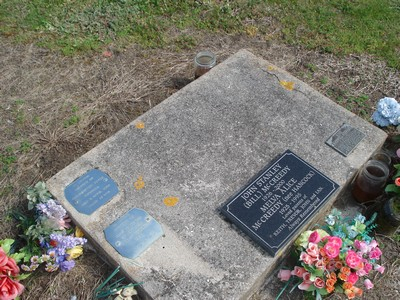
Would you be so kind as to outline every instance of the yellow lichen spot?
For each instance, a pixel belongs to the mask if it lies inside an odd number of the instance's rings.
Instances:
[[[275,71],[276,69],[276,67],[274,66],[268,66],[267,70],[268,68],[268,71]]]
[[[294,88],[294,82],[289,81],[285,81],[281,80],[280,83],[284,88],[290,91],[292,91]]]
[[[165,197],[163,201],[165,205],[169,207],[174,206],[178,203],[179,199],[176,197]]]
[[[135,186],[136,190],[139,190],[145,187],[145,181],[144,183],[143,179],[141,175],[135,183],[134,184],[134,188]]]
[[[137,129],[141,129],[145,128],[145,126],[144,122],[140,121],[141,122],[137,122],[135,126]]]
[[[259,29],[255,26],[252,25],[248,26],[247,26],[245,30],[247,34],[251,37],[253,37],[257,34],[258,30]]]

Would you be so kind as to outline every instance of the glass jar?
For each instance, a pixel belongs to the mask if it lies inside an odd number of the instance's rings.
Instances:
[[[216,57],[212,52],[208,51],[202,51],[197,54],[194,61],[195,63],[195,79],[196,79],[207,72],[216,65]]]
[[[376,230],[378,233],[390,236],[394,234],[400,225],[400,197],[393,197],[386,200],[383,205],[378,214],[376,222],[378,226]]]
[[[354,182],[352,190],[352,194],[356,201],[360,203],[364,203],[369,202],[373,200],[383,193],[389,174],[389,169],[387,165],[381,161],[375,160],[369,160],[362,168],[358,174]]]
[[[372,157],[373,160],[376,160],[384,162],[390,169],[391,163],[391,156],[385,151],[381,150],[376,152],[375,152]]]

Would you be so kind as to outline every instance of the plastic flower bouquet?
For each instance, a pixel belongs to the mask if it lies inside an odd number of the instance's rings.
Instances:
[[[373,288],[373,283],[369,278],[372,270],[383,273],[385,268],[377,263],[382,253],[377,242],[370,236],[370,232],[376,227],[373,223],[375,216],[366,222],[366,218],[360,214],[350,220],[342,218],[341,213],[334,209],[331,214],[327,216],[325,221],[327,225],[313,231],[306,231],[300,235],[295,244],[299,265],[295,266],[293,270],[280,270],[278,276],[282,281],[296,280],[296,286],[300,289],[313,294],[318,299],[333,292],[340,293],[344,293],[349,300],[363,295],[362,283],[367,290]]]
[[[45,270],[49,272],[60,270],[64,272],[72,269],[75,265],[75,259],[83,253],[83,245],[88,241],[82,238],[83,234],[79,229],[75,230],[71,228],[69,216],[64,208],[55,200],[54,200],[43,182],[39,182],[33,187],[28,189],[27,193],[28,205],[28,209],[34,212],[33,216],[29,216],[16,212],[11,214],[19,223],[18,227],[22,230],[23,234],[21,235],[23,239],[22,243],[26,245],[18,251],[25,253],[21,267],[23,271],[30,272],[35,271],[41,264],[45,264]]]

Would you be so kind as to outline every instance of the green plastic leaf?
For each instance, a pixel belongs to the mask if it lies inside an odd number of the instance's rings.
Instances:
[[[0,240],[0,245],[4,252],[5,252],[8,256],[12,245],[14,242],[14,240],[12,239],[3,239],[5,240]]]
[[[389,193],[391,192],[395,193],[400,194],[400,187],[399,187],[394,184],[388,184],[385,189],[385,192]]]
[[[324,288],[320,288],[322,289],[318,289],[319,294],[323,296],[328,294],[327,290]]]
[[[29,277],[30,275],[31,277],[31,273],[23,273],[25,274],[21,274],[18,276],[18,280],[23,280]]]

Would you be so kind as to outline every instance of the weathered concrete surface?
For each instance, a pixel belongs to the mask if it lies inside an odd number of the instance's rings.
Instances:
[[[289,74],[243,50],[231,57],[142,116],[60,172],[48,181],[49,189],[66,208],[76,223],[83,227],[94,243],[99,246],[114,264],[119,264],[130,277],[139,282],[144,282],[143,287],[151,297],[166,299],[232,299],[247,298],[258,288],[279,257],[273,258],[222,217],[219,211],[220,206],[252,177],[275,157],[288,148],[342,186],[348,182],[353,171],[359,168],[374,151],[381,146],[387,136],[384,132],[339,106]],[[105,240],[102,230],[133,207],[144,209],[162,225],[166,236],[159,239],[135,261],[121,257]],[[98,168],[110,175],[118,184],[121,193],[90,216],[79,214],[64,197],[64,188],[91,168]],[[344,123],[348,123],[365,133],[366,137],[348,157],[344,157],[325,144],[325,140]],[[169,196],[179,197],[179,202],[174,206],[167,207],[162,200]],[[146,188],[135,190],[134,183],[142,175]],[[294,89],[289,91],[291,85],[282,86],[279,81],[294,82]],[[136,128],[140,122],[144,122],[144,129]],[[333,196],[325,208],[335,201]]]

